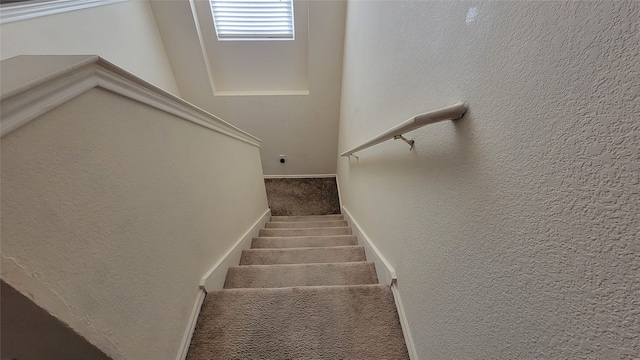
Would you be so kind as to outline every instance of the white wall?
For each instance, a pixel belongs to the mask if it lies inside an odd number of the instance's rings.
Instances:
[[[203,44],[199,43],[196,25],[190,4],[186,1],[152,1],[151,5],[182,97],[262,139],[261,154],[264,174],[312,174],[335,173],[342,63],[345,5],[344,1],[309,1],[308,55],[309,59],[309,95],[270,95],[214,96],[207,67],[212,68],[203,56]],[[278,163],[278,154],[284,154],[288,157],[285,165]],[[272,90],[284,90],[276,87]]]
[[[90,341],[114,359],[168,359],[176,356],[193,309],[201,278],[268,209],[257,146],[251,145],[102,89],[94,88],[3,137],[1,143],[2,179],[1,198],[2,246],[2,278]]]
[[[20,55],[98,55],[110,61],[144,79],[170,92],[180,95],[176,84],[148,1],[144,0],[130,0],[124,2],[2,24],[0,28],[0,60]]]
[[[465,100],[471,111],[461,121],[435,124],[407,134],[417,142],[412,153],[404,142],[390,141],[360,152],[360,161],[338,158],[338,174],[345,206],[397,271],[398,284],[420,359],[567,359],[571,358],[624,359],[640,358],[640,221],[640,45],[640,2],[617,2],[514,2],[350,1],[348,7],[339,148],[340,153],[414,115]]]

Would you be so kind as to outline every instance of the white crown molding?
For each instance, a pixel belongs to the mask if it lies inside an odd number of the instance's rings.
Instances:
[[[259,147],[261,140],[220,119],[213,115],[103,59],[97,56],[91,56],[27,83],[16,86],[8,92],[2,95],[0,115],[0,134],[3,136],[56,107],[95,87],[99,87],[148,105],[209,129],[252,145]],[[12,71],[4,67],[3,71]]]
[[[128,0],[63,0],[41,1],[40,0],[5,4],[0,8],[0,24],[8,23],[18,21],[44,16],[83,9],[127,1]]]

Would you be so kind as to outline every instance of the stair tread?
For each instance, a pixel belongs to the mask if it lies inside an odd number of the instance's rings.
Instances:
[[[243,250],[240,262],[240,265],[258,265],[281,264],[325,263],[351,262],[362,261],[366,261],[364,247],[360,246],[335,246],[331,247],[314,247],[292,248],[268,249],[253,249]]]
[[[273,229],[261,229],[259,233],[260,237],[264,237],[277,236],[281,237],[284,236],[300,236],[313,235],[317,236],[324,235],[351,235],[352,233],[350,227],[345,226],[343,227],[334,227],[312,228],[295,228]]]
[[[325,235],[323,236],[300,236],[278,237],[261,237],[253,238],[251,248],[289,248],[312,247],[337,246],[346,246],[357,245],[357,239],[355,235]]]
[[[266,228],[310,228],[333,227],[343,227],[347,226],[347,222],[343,220],[333,220],[331,221],[298,221],[288,222],[284,221],[268,222],[265,225]]]
[[[339,214],[334,214],[330,215],[321,215],[299,216],[271,216],[271,222],[280,221],[313,221],[318,220],[322,221],[329,220],[342,220],[344,219],[343,215]]]
[[[229,268],[224,286],[225,289],[232,288],[270,288],[301,286],[336,285],[374,284],[378,282],[374,263],[361,261],[361,262],[328,263],[306,264],[251,265],[234,266]]]
[[[386,285],[355,285],[351,286],[330,286],[292,287],[273,289],[240,289],[216,290],[207,294],[202,307],[187,359],[194,360],[213,358],[228,359],[351,359],[409,359],[391,290]]]

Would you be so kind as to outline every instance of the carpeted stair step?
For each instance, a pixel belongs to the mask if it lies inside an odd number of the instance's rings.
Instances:
[[[326,215],[304,216],[271,216],[271,221],[274,222],[280,221],[284,222],[303,221],[325,221],[344,220],[343,215],[339,214],[334,215]]]
[[[285,264],[324,263],[355,262],[362,261],[366,261],[364,247],[360,246],[339,246],[337,247],[321,247],[278,249],[255,249],[243,250],[240,262],[240,265],[262,265]]]
[[[235,288],[271,288],[305,286],[377,284],[377,276],[373,262],[353,262],[348,263],[303,264],[281,265],[248,265],[229,267],[224,285],[224,289]]]
[[[355,235],[337,235],[335,236],[309,236],[287,237],[263,237],[253,238],[252,241],[251,248],[293,248],[335,246],[350,246],[357,245],[357,239]]]
[[[339,359],[404,360],[409,359],[392,294],[387,285],[359,285],[354,286],[303,287],[299,288],[214,290],[206,295],[187,357],[188,360],[229,359]]]
[[[347,222],[338,220],[336,221],[304,221],[284,222],[280,221],[276,222],[267,222],[265,225],[266,228],[311,228],[334,227],[342,227],[347,226]]]
[[[259,237],[278,237],[301,236],[313,236],[336,235],[352,235],[351,228],[347,227],[328,227],[324,228],[301,228],[287,229],[289,228],[281,229],[260,229]]]

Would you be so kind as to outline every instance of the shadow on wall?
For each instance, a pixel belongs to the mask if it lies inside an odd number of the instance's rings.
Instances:
[[[1,324],[0,333],[1,352],[0,357],[4,359],[88,360],[110,360],[110,358],[66,325],[30,300],[2,280],[0,292],[2,297],[0,320]]]

